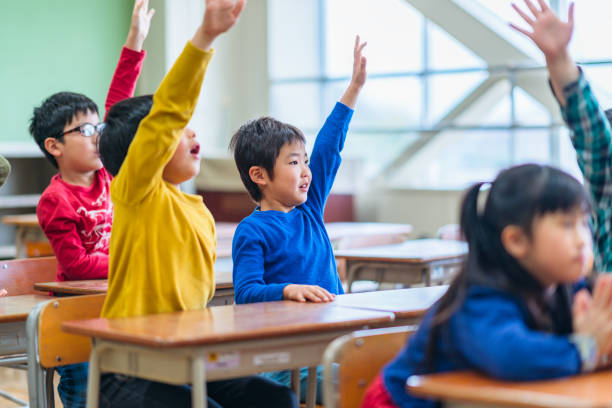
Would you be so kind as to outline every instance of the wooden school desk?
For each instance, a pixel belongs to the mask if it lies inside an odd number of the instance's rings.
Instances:
[[[574,376],[561,379],[530,382],[510,382],[491,379],[477,373],[464,371],[440,374],[410,377],[407,382],[407,389],[415,395],[444,401],[444,407],[512,407],[535,408],[612,408],[612,371],[608,370],[595,373]]]
[[[439,276],[432,276],[435,268],[442,267],[447,271],[449,267],[458,266],[462,263],[467,253],[467,243],[460,241],[429,239],[411,240],[399,244],[355,249],[339,250],[335,252],[335,258],[346,262],[347,272],[347,288],[350,293],[352,283],[356,280],[370,280],[378,282],[401,283],[406,285],[417,284],[423,284],[427,286],[437,282],[443,282],[449,279],[446,272]]]
[[[34,284],[34,290],[49,292],[60,296],[67,295],[85,295],[105,293],[108,291],[108,279],[99,279],[97,280],[85,280],[75,281],[53,282],[42,282]],[[216,272],[216,286],[214,298],[209,302],[209,306],[232,304],[234,303],[234,293],[231,272]]]
[[[332,304],[343,307],[390,312],[395,315],[395,319],[392,323],[393,326],[408,325],[418,323],[429,308],[445,293],[448,288],[445,284],[440,286],[435,286],[381,291],[354,293],[345,294],[336,296]]]
[[[40,228],[36,214],[25,214],[21,215],[9,215],[2,217],[2,223],[8,225],[15,227],[15,246],[17,258],[24,258],[30,256],[40,256],[53,255],[52,249],[48,241]]]
[[[287,301],[212,307],[202,310],[117,319],[95,319],[63,323],[63,329],[68,332],[92,337],[92,350],[89,367],[88,408],[97,408],[100,372],[112,372],[175,384],[193,383],[193,407],[205,407],[206,381],[238,377],[268,371],[315,366],[319,364],[327,344],[335,338],[365,326],[388,324],[395,317],[390,313],[340,307],[330,304],[299,303]],[[310,406],[314,406],[314,398],[309,398]]]
[[[29,294],[25,295],[0,297],[0,362],[2,365],[11,364],[22,364],[26,362],[26,337],[25,326],[27,318],[32,309],[39,303],[51,299],[51,296]],[[18,355],[9,359],[4,357]]]

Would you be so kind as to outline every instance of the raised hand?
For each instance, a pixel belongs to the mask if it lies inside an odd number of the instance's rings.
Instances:
[[[141,52],[143,43],[149,32],[151,20],[155,12],[155,9],[148,9],[149,0],[135,0],[131,21],[130,30],[126,42],[126,47]]]
[[[351,81],[340,101],[347,106],[354,109],[357,98],[361,89],[365,83],[367,76],[366,65],[367,67],[367,61],[366,57],[362,55],[362,51],[367,44],[367,42],[361,42],[358,34],[355,39],[354,50],[354,54],[353,71]]]
[[[512,6],[516,11],[531,28],[531,32],[512,24],[510,24],[514,29],[522,33],[533,41],[540,49],[548,59],[554,59],[566,53],[574,28],[574,4],[570,3],[567,22],[563,22],[557,17],[544,0],[537,0],[539,8],[530,0],[524,0],[529,12],[523,10],[513,3]]]
[[[283,299],[301,302],[306,302],[308,301],[317,303],[324,302],[329,302],[334,300],[334,295],[329,292],[325,289],[316,285],[308,285],[288,284],[283,291]]]
[[[592,299],[586,290],[582,290],[577,293],[574,299],[573,310],[573,317],[574,333],[581,334],[592,336],[596,340],[600,357],[605,355],[609,355],[612,351],[612,275],[603,275],[597,278]]]
[[[209,49],[217,36],[229,30],[236,22],[245,4],[245,0],[206,0],[206,9],[202,24],[198,29],[192,39],[192,43],[196,46],[205,50]]]

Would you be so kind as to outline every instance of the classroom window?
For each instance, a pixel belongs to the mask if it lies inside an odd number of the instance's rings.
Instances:
[[[521,23],[506,0],[463,0],[443,1],[450,7],[461,7],[499,37],[532,59],[528,61],[502,63],[482,53],[482,49],[460,41],[432,21],[408,0],[377,0],[374,8],[370,0],[270,0],[269,7],[271,114],[289,122],[299,124],[308,134],[315,135],[334,104],[341,96],[351,76],[353,36],[358,33],[367,41],[368,81],[359,99],[358,111],[354,117],[344,155],[363,160],[365,177],[384,179],[394,188],[462,189],[476,181],[489,179],[506,166],[527,162],[547,163],[559,166],[580,178],[574,151],[546,83],[546,73],[540,53],[525,39],[508,29],[507,22]],[[576,5],[576,35],[571,47],[576,58],[584,63],[584,69],[604,107],[612,107],[612,55],[601,43],[601,31],[594,28],[605,26],[604,16],[612,15],[612,4],[589,2]],[[568,3],[564,0],[553,0],[549,3],[565,17]],[[445,13],[443,6],[435,12]]]

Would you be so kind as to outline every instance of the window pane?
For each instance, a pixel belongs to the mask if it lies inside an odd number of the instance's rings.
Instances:
[[[570,50],[573,56],[579,60],[596,59],[608,59],[612,58],[612,52],[610,48],[606,43],[609,36],[610,17],[612,16],[612,2],[608,1],[584,1],[577,4],[575,10],[575,29],[572,43],[570,43]],[[567,8],[560,13],[563,19],[567,19]]]
[[[429,58],[430,68],[435,70],[442,69],[483,67],[486,66],[483,60],[476,55],[462,44],[432,22],[429,22],[428,35],[429,51]]]
[[[551,163],[550,150],[550,130],[517,130],[514,135],[515,137],[515,155],[514,162],[515,164],[527,162],[545,164]]]
[[[359,158],[362,160],[363,170],[362,174],[366,177],[373,177],[395,158],[400,153],[417,139],[417,135],[404,133],[395,134],[367,133],[362,133],[354,132],[349,129],[342,156],[348,158]]]
[[[421,87],[418,78],[404,78],[369,79],[360,94],[356,108],[355,114],[352,120],[351,127],[362,127],[378,129],[384,128],[411,127],[418,127],[421,113]],[[330,111],[336,101],[340,99],[348,84],[344,82],[335,82],[326,86],[325,94],[327,110],[325,116]]]
[[[333,0],[327,0],[325,36],[326,46],[326,74],[330,76],[350,76],[352,71],[354,36],[358,34],[369,43],[364,52],[368,59],[368,73],[379,73],[403,71],[414,71],[422,69],[422,43],[423,19],[420,13],[416,12],[405,0]]]
[[[509,131],[446,131],[441,133],[413,157],[401,170],[396,173],[391,182],[394,186],[427,189],[462,189],[477,181],[492,180],[499,171],[509,165],[511,159],[509,154],[510,136]]]
[[[291,124],[298,127],[304,131],[307,129],[311,130],[318,129],[322,124],[319,111],[319,85],[315,83],[296,83],[292,84],[280,84],[271,86],[270,99],[270,114],[277,119]]]
[[[320,60],[319,56],[318,15],[318,2],[310,0],[270,0],[268,4],[268,28],[269,64],[270,77],[274,79],[296,77],[310,77],[319,75]]]
[[[587,78],[590,82],[593,90],[599,102],[603,109],[607,109],[612,108],[612,64],[609,65],[583,66],[584,71]]]
[[[577,159],[576,152],[571,143],[569,132],[568,128],[561,128],[559,134],[560,156],[560,167],[567,172],[571,174],[578,179],[582,181],[583,179],[582,173],[578,165]]]
[[[537,101],[530,96],[527,92],[520,88],[516,87],[514,95],[515,99],[515,114],[517,123],[521,125],[541,125],[548,126],[551,122],[551,116],[549,111]]]
[[[452,74],[438,75],[433,75],[428,78],[429,84],[429,109],[428,116],[429,124],[432,125],[439,121],[461,102],[467,96],[485,80],[488,75],[483,72],[475,73]]]

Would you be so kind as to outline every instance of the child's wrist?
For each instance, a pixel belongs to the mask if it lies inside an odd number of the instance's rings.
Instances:
[[[135,33],[133,33],[131,29],[126,40],[125,45],[128,48],[139,52],[142,50],[142,46],[144,42],[145,37],[139,34]]]
[[[581,362],[581,372],[590,372],[595,370],[600,365],[600,361],[597,341],[594,336],[585,334],[575,333],[569,336],[569,340],[576,348],[579,354]]]

